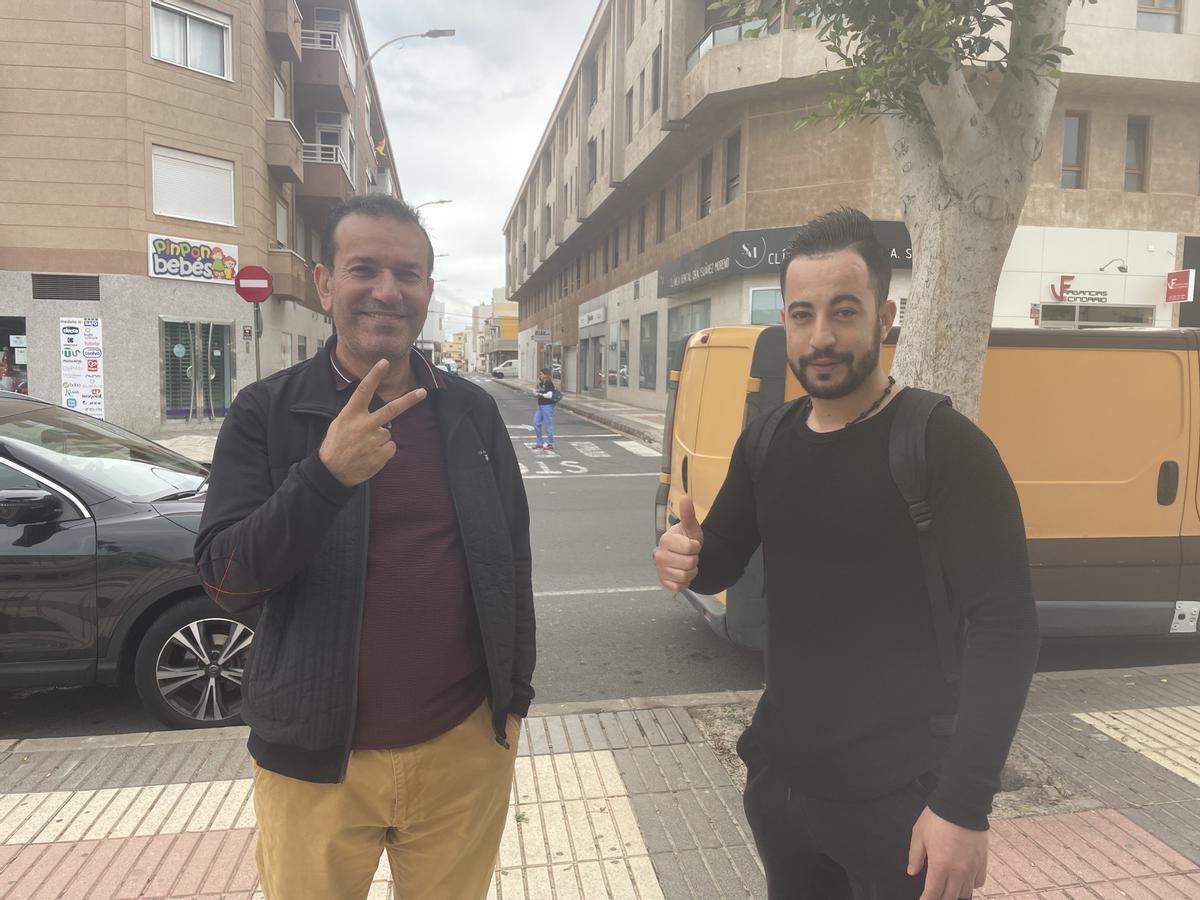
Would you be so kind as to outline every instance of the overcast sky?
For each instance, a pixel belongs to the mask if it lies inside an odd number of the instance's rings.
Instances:
[[[447,303],[446,332],[466,330],[472,305],[490,301],[492,288],[504,287],[504,244],[502,227],[599,0],[459,0],[453,4],[440,0],[358,0],[370,52],[394,36],[440,28],[455,28],[458,34],[451,38],[406,40],[383,51],[373,64],[404,198],[414,204],[444,198],[454,202],[421,210],[437,253],[449,254],[435,262],[435,297]]]

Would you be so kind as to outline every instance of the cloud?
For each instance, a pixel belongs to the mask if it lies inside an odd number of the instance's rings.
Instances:
[[[372,63],[403,194],[412,203],[449,198],[453,203],[422,209],[436,252],[449,254],[436,262],[437,297],[447,304],[447,331],[465,330],[471,306],[491,300],[491,289],[505,285],[504,243],[501,229],[596,9],[598,0],[506,0],[502,3],[467,0],[454,4],[431,0],[407,0],[402,5],[384,0],[358,0],[370,52],[397,35],[437,28],[456,28],[455,37],[439,39],[411,39],[383,50]]]

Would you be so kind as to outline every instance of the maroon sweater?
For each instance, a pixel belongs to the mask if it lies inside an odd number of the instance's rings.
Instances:
[[[482,642],[453,500],[444,467],[444,447],[431,399],[440,386],[436,371],[415,351],[410,359],[419,383],[432,396],[392,421],[391,430],[398,452],[369,482],[370,500],[369,543],[359,662],[357,715],[353,744],[354,749],[392,749],[421,743],[443,734],[465,720],[485,698],[487,681]],[[338,390],[349,390],[358,383],[349,379],[333,348],[330,357]],[[382,404],[376,396],[372,409]]]

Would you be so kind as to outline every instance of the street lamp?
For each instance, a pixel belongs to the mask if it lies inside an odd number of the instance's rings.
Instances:
[[[440,200],[428,201],[418,204],[414,208],[414,212],[425,206],[431,205],[446,204],[453,202],[451,199],[438,199]]]
[[[370,67],[371,62],[378,53],[392,44],[410,38],[440,38],[453,36],[457,33],[455,29],[432,29],[422,33],[417,33],[404,35],[396,37],[386,42],[375,50],[368,58],[365,67]]]

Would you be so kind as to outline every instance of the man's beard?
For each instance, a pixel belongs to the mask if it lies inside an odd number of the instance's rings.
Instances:
[[[789,357],[788,364],[794,374],[809,395],[817,399],[832,400],[848,396],[864,384],[871,376],[878,366],[881,353],[882,337],[877,326],[874,330],[875,337],[871,347],[859,358],[848,352],[821,351],[793,360]],[[840,382],[825,385],[809,376],[809,367],[813,362],[834,361],[842,363],[846,366],[846,374]]]

